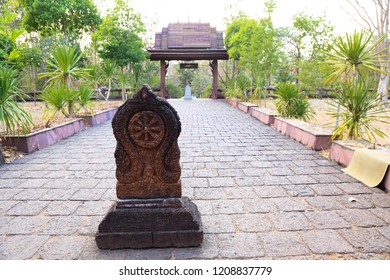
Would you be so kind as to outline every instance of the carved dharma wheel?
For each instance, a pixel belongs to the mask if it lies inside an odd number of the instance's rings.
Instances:
[[[145,111],[134,114],[129,123],[128,128],[129,133],[133,141],[138,145],[144,148],[153,148],[160,144],[164,137],[165,130],[165,126],[160,116],[156,113],[152,111]]]

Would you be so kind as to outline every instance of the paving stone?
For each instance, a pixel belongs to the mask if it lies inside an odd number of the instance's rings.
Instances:
[[[360,183],[340,183],[335,185],[341,189],[348,194],[353,194],[351,195],[358,194],[371,194],[372,192],[369,188]]]
[[[20,191],[19,190],[18,194],[13,197],[14,200],[41,200],[44,195],[50,190],[48,189],[24,189]]]
[[[43,211],[45,207],[49,204],[49,201],[21,201],[13,207],[7,211],[7,215],[22,216],[20,215],[31,216],[37,215]]]
[[[379,218],[375,215],[370,212],[365,210],[351,209],[349,210],[342,210],[338,211],[338,214],[351,224],[356,226],[363,227],[382,226],[386,224],[383,220]]]
[[[82,205],[82,201],[51,201],[46,208],[44,214],[50,216],[65,216],[72,215],[76,210],[76,209]]]
[[[86,235],[88,236],[95,235],[98,229],[98,227],[101,221],[103,220],[104,216],[105,215],[102,215],[98,216],[82,216],[77,218],[82,219],[82,222],[80,226],[78,231],[78,235]]]
[[[267,213],[277,211],[277,208],[275,203],[270,199],[246,199],[244,200],[243,201],[244,209],[249,213]]]
[[[0,200],[1,202],[9,200],[16,196],[19,193],[23,191],[23,189],[3,188],[5,189],[0,189]]]
[[[247,198],[247,199],[256,197],[256,192],[255,194],[254,188],[250,187],[230,187],[228,188],[224,188],[224,189],[226,196],[227,199],[243,199]]]
[[[241,200],[217,200],[219,201],[214,201],[212,202],[213,208],[213,212],[216,214],[235,214],[244,213],[242,202]]]
[[[298,197],[292,198],[287,197],[283,197],[281,198],[272,198],[272,200],[276,205],[280,211],[286,211],[284,212],[295,211],[303,211],[312,210],[313,208],[302,198]]]
[[[310,185],[310,187],[317,195],[324,196],[330,196],[343,195],[344,193],[344,191],[343,191],[335,185],[333,184],[312,184],[314,185]]]
[[[275,185],[269,186],[265,185],[263,186],[259,186],[255,188],[254,189],[256,193],[259,197],[267,198],[268,197],[284,197],[288,196],[288,195],[282,186]]]
[[[221,188],[194,188],[194,199],[212,200],[219,199],[223,199],[225,198],[225,194],[223,189]]]
[[[208,179],[206,178],[183,178],[181,179],[182,183],[182,187],[200,188],[204,188],[208,187]]]
[[[286,176],[265,176],[261,178],[264,183],[264,185],[288,185],[292,183],[288,180]]]
[[[350,195],[346,196],[340,196],[336,199],[346,208],[353,209],[369,209],[374,208],[374,204],[369,201],[361,195]]]
[[[85,201],[100,200],[103,195],[107,190],[105,189],[99,189],[96,188],[92,189],[80,189],[80,190],[75,192],[74,194],[70,199],[70,200],[81,201]]]
[[[84,221],[83,217],[61,216],[57,216],[59,217],[54,217],[39,229],[39,234],[48,235],[74,235],[78,230]]]
[[[107,213],[111,206],[112,206],[113,202],[109,201],[84,201],[84,203],[75,211],[75,215],[87,216],[91,216],[104,215]]]
[[[24,235],[18,235],[14,236],[4,236],[0,241],[0,255],[4,256],[6,260],[20,260],[31,259],[42,245],[48,241],[49,237],[47,236],[38,236],[34,235],[30,236]]]
[[[323,197],[319,196],[314,196],[316,197],[307,197],[306,200],[309,204],[320,210],[333,210],[344,209],[343,205],[338,202],[338,197],[327,196]]]
[[[273,224],[277,230],[282,231],[292,231],[307,230],[312,228],[308,220],[303,213],[299,212],[280,212],[278,213],[272,213],[268,214],[268,216]]]
[[[52,218],[40,216],[18,216],[9,221],[5,226],[1,227],[0,228],[0,234],[9,235],[26,234],[32,234],[39,231],[41,227],[45,225]]]
[[[387,223],[390,224],[390,209],[388,208],[375,208],[368,211],[374,214],[381,219]]]
[[[198,178],[207,177],[205,178],[210,178],[217,177],[218,175],[218,171],[215,169],[200,169],[198,170],[194,170],[194,176]]]
[[[77,259],[83,250],[87,243],[87,238],[78,236],[54,236],[49,239],[39,250],[37,253],[38,257],[39,258],[47,260],[73,260]]]
[[[381,234],[374,228],[357,228],[355,229],[346,229],[340,231],[343,237],[351,243],[354,247],[367,253],[378,253],[389,252],[390,248],[390,241]]]
[[[296,197],[313,196],[315,195],[314,191],[307,185],[283,185],[283,187],[287,192],[290,196]]]
[[[220,234],[216,235],[218,241],[219,247],[219,253],[220,257],[225,258],[232,259],[251,258],[255,258],[262,257],[265,255],[263,247],[256,233],[237,233],[235,234]]]
[[[309,212],[303,214],[308,218],[308,219],[311,224],[317,229],[330,229],[349,228],[350,224],[348,223],[335,212],[333,211],[319,211],[317,212]]]
[[[203,244],[199,247],[185,248],[177,248],[173,249],[173,253],[174,259],[182,260],[195,259],[203,260],[212,259],[217,259],[218,257],[218,246],[215,235],[213,234],[204,234]],[[153,255],[151,259],[154,259]]]
[[[6,212],[11,208],[17,204],[18,203],[20,202],[16,201],[0,201],[0,215],[4,215],[3,214]],[[0,216],[1,219],[2,216]]]
[[[196,205],[198,209],[201,214],[201,216],[206,215],[211,215],[214,213],[212,203],[213,205],[213,201],[205,200],[193,200],[193,201]]]
[[[246,214],[240,215],[242,214],[238,215],[235,215],[234,218],[236,224],[239,230],[243,232],[264,232],[269,231],[273,228],[266,214]]]
[[[235,226],[234,226],[232,218],[232,215],[212,215],[210,216],[204,216],[202,217],[202,221],[205,233],[232,233],[236,232]]]
[[[229,187],[236,186],[236,184],[234,178],[228,177],[220,177],[216,178],[209,178],[207,179],[209,183],[210,187]]]
[[[94,236],[88,236],[87,239],[86,244],[82,251],[78,257],[77,259],[82,260],[121,260],[130,259],[126,256],[128,256],[130,250],[102,250],[97,247]],[[131,250],[134,251],[139,251],[137,250]],[[156,258],[157,260],[157,255]]]
[[[316,175],[295,175],[293,176],[287,176],[288,180],[293,184],[313,184],[318,182],[320,182],[313,177]]]
[[[344,253],[353,253],[354,251],[353,247],[334,230],[316,230],[312,231],[304,231],[300,233],[303,239],[311,251],[315,254],[321,254]]]
[[[299,256],[308,255],[310,252],[306,245],[302,241],[300,237],[297,233],[293,232],[268,232],[266,233],[260,234],[260,237],[263,242],[264,247],[266,256],[276,257]]]
[[[369,196],[363,196],[366,198],[378,207],[389,208],[390,208],[390,197],[388,194],[384,193],[376,193]]]
[[[380,227],[374,228],[378,231],[384,236],[388,239],[389,239],[389,243],[390,241],[390,226],[385,226],[387,227]]]

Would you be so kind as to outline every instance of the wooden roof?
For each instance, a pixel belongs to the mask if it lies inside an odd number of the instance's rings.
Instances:
[[[208,60],[219,59],[228,60],[228,55],[223,43],[223,33],[218,31],[208,23],[170,23],[167,28],[163,28],[161,32],[156,33],[155,38],[155,46],[149,50],[151,60]]]

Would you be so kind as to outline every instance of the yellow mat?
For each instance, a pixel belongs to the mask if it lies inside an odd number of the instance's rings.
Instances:
[[[343,171],[353,177],[370,187],[378,186],[383,179],[390,164],[390,153],[380,150],[376,150],[364,148],[356,149],[354,153],[351,161],[347,168],[344,168]]]

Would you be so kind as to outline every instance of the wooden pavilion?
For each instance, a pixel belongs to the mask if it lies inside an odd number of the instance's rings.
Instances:
[[[208,23],[170,23],[167,28],[163,28],[161,32],[156,33],[155,38],[155,44],[153,48],[148,49],[150,56],[150,60],[160,61],[160,91],[161,96],[166,96],[166,75],[170,60],[188,61],[201,60],[209,60],[212,71],[213,79],[212,98],[217,98],[218,82],[218,60],[228,60],[228,55],[227,51],[224,47],[223,40],[223,33],[218,31]]]

